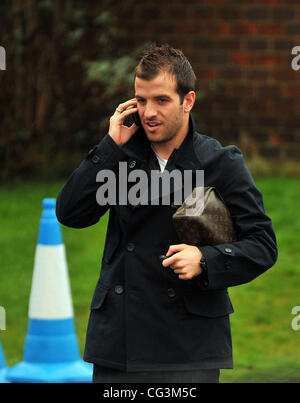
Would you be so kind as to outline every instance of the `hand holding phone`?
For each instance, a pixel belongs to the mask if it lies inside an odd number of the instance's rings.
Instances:
[[[109,134],[117,145],[121,146],[129,140],[136,131],[138,127],[141,124],[140,121],[137,110],[137,102],[136,97],[130,100],[123,103],[118,106],[113,114],[110,119]],[[129,127],[124,124],[124,120],[131,114],[135,122]],[[138,116],[134,117],[135,113]]]

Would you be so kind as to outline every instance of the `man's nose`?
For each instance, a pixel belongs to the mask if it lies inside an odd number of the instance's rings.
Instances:
[[[152,117],[152,119],[157,116],[157,111],[155,107],[152,103],[147,103],[146,108],[145,106],[144,117],[147,119],[151,119]]]

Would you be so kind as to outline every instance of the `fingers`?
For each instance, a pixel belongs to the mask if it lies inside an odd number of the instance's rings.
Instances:
[[[182,280],[190,280],[196,275],[200,274],[199,269],[199,262],[200,260],[198,254],[201,253],[198,248],[185,244],[178,244],[170,246],[166,254],[166,258],[162,262],[163,267],[168,267],[173,270],[174,274],[178,275],[178,278]]]
[[[171,268],[176,275],[178,275],[178,278],[182,280],[190,280],[193,276],[191,273],[184,264],[180,262],[180,256],[179,258],[177,253],[175,255],[169,258],[164,259],[162,263],[163,266]]]
[[[188,271],[185,267],[179,266],[175,264],[172,264],[170,267],[177,276],[178,274],[178,278],[184,280],[191,279],[192,277]]]
[[[131,100],[126,102],[119,105],[116,109],[114,115],[110,118],[111,122],[115,122],[115,124],[119,127],[121,127],[126,117],[138,111],[135,98]],[[128,128],[129,132],[129,133],[133,133],[137,130],[137,125],[133,124],[132,126]]]
[[[179,258],[176,252],[179,252],[183,250],[185,248],[182,246],[186,244],[179,244],[177,245],[171,245],[168,250],[166,254],[167,258],[163,260],[162,265],[165,267],[169,266],[176,262],[178,259]],[[175,253],[174,255],[172,254]],[[171,256],[172,255],[174,256]]]
[[[175,271],[175,269],[181,269],[184,267],[184,263],[181,258],[181,256],[178,256],[177,254],[169,258],[167,258],[162,261],[162,265],[165,267],[169,267]]]
[[[176,256],[172,256],[172,257],[167,258],[162,261],[162,265],[165,267],[171,266],[174,262],[175,264],[176,258]]]
[[[123,103],[119,104],[115,111],[115,113],[114,115],[118,116],[118,115],[123,118],[124,116],[124,118],[128,115],[137,111],[137,100],[134,98],[130,100]]]
[[[127,142],[137,130],[138,126],[134,124],[129,127],[123,124],[126,117],[133,113],[137,112],[137,102],[136,97],[130,100],[120,104],[118,106],[115,110],[113,115],[110,118],[109,128],[108,132],[110,136],[115,142],[119,146],[121,146]]]
[[[176,244],[174,245],[170,245],[167,254],[166,252],[166,256],[169,256],[175,252],[179,252],[186,248],[188,246],[185,244]]]
[[[119,113],[122,120],[122,121],[128,116],[131,114],[135,113],[135,111],[136,113],[138,109],[136,107],[132,107],[132,108],[124,110],[123,112]]]
[[[128,108],[130,106],[136,105],[137,103],[137,99],[135,98],[133,98],[123,103],[119,104],[118,109],[124,110]]]
[[[193,278],[194,276],[193,272],[189,270],[185,267],[178,267],[180,268],[173,269],[173,272],[178,275],[178,278],[182,280],[189,280]]]
[[[184,275],[179,275],[178,278],[182,280],[191,280],[192,278],[192,277],[186,274],[182,274]]]
[[[172,265],[174,263],[180,258],[176,252],[180,252],[186,248],[188,246],[185,244],[177,244],[173,245],[170,245],[168,250],[166,254],[167,258],[163,260],[162,265],[165,267]],[[174,256],[171,256],[172,255]]]

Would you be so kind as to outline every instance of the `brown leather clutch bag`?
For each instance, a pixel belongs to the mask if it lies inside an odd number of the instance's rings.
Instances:
[[[197,197],[196,190],[200,188],[195,188],[192,193],[193,203],[187,202],[187,198],[184,202],[173,215],[173,223],[179,239],[183,243],[196,246],[215,245],[225,243],[229,243],[237,241],[236,233],[233,222],[228,209],[221,197],[215,188],[211,187],[204,187],[204,191]]]

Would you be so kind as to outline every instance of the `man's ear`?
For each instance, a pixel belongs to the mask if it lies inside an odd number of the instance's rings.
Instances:
[[[187,93],[184,98],[184,111],[187,113],[189,113],[192,109],[194,105],[195,101],[196,95],[194,91],[191,91]]]

